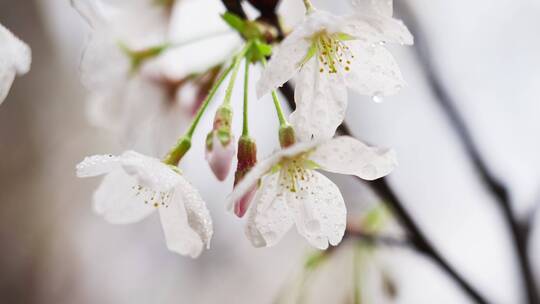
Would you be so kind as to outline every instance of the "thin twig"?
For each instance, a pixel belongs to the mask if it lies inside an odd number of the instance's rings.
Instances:
[[[427,239],[394,193],[388,185],[385,179],[381,179],[367,184],[389,205],[400,222],[406,229],[412,244],[416,249],[432,258],[432,260],[438,264],[470,297],[480,304],[487,304],[488,302],[444,260]],[[294,109],[294,97],[293,90],[289,83],[286,83],[280,90],[285,96],[289,105]],[[345,122],[337,130],[342,134],[353,135]],[[245,16],[245,14],[242,10],[241,12],[234,12],[238,15]],[[228,8],[227,1],[230,5],[230,1],[226,0],[222,0]],[[273,24],[279,29],[281,25]],[[261,12],[264,16],[266,12]],[[241,1],[236,0],[237,4]],[[255,2],[255,0],[249,2]]]
[[[384,178],[366,183],[391,209],[401,224],[406,230],[409,236],[411,242],[416,249],[422,253],[428,256],[435,262],[472,298],[479,304],[487,304],[488,302],[459,274],[446,262],[425,236],[421,229],[417,225],[412,217],[405,208],[397,196],[392,190]],[[294,90],[290,84],[286,83],[280,90],[285,97],[292,110],[295,106],[294,101]],[[353,136],[352,132],[345,122],[337,129],[339,134]],[[359,181],[364,181],[358,178]]]
[[[456,103],[444,85],[433,64],[432,59],[425,35],[417,21],[412,10],[403,0],[395,3],[401,16],[415,37],[414,52],[422,70],[433,93],[450,122],[455,131],[462,140],[465,150],[485,186],[491,193],[501,210],[511,234],[526,291],[529,304],[536,304],[540,303],[540,298],[537,291],[535,282],[527,252],[528,250],[528,244],[529,226],[526,222],[520,223],[513,212],[509,195],[507,190],[503,184],[492,175],[481,155],[464,120],[456,107]]]

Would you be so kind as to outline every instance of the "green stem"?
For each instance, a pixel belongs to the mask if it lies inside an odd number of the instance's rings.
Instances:
[[[314,7],[310,0],[303,0],[303,1],[306,11],[307,14],[311,13],[314,9]]]
[[[244,58],[252,43],[248,43],[243,48],[234,58],[232,63],[219,77],[214,84],[203,102],[191,124],[187,132],[181,137],[176,145],[170,151],[164,159],[163,162],[170,165],[177,165],[180,160],[191,147],[191,139],[204,113],[223,82],[229,73],[237,66],[239,61]]]
[[[271,94],[273,99],[274,105],[276,109],[277,115],[280,123],[280,127],[283,127],[288,126],[288,123],[283,112],[279,99],[275,90],[273,90]],[[260,59],[264,67],[266,67],[267,66],[267,62],[265,57],[264,56]]]
[[[242,136],[248,136],[249,134],[248,119],[248,97],[249,75],[249,71],[250,61],[246,59],[245,66],[244,88],[243,113],[243,125]]]
[[[223,103],[225,105],[230,105],[230,102],[234,88],[240,65],[241,61],[244,57],[245,56],[236,56],[233,62],[233,68],[232,72],[227,89],[226,90],[226,94]],[[248,43],[249,46],[252,43]]]

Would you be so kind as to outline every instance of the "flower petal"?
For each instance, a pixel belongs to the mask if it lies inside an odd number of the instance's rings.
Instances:
[[[359,13],[373,12],[379,14],[392,17],[393,13],[393,0],[352,0],[353,5]]]
[[[16,75],[21,75],[27,73],[30,68],[31,60],[31,51],[29,47],[6,28],[0,24],[0,101],[1,105],[7,96]]]
[[[367,45],[358,41],[349,41],[347,43],[356,56],[351,62],[350,72],[345,72],[346,83],[348,87],[360,94],[372,96],[379,95],[391,95],[397,93],[406,84],[398,66],[390,52],[380,45]]]
[[[10,32],[9,30],[0,24],[0,54],[3,60],[0,63],[0,70],[2,70],[1,66],[6,64],[11,67],[15,70],[17,75],[25,74],[29,71],[31,63],[31,50],[29,46]]]
[[[182,177],[168,166],[157,159],[143,155],[134,151],[125,151],[120,158],[123,169],[129,174],[136,177],[140,184],[156,191],[165,192],[169,191],[181,182]]]
[[[16,74],[15,70],[9,67],[0,65],[0,104],[2,104],[8,94],[16,75]]]
[[[350,35],[367,44],[375,44],[387,42],[396,43],[404,45],[409,45],[413,44],[413,36],[401,20],[385,16],[363,13],[365,14],[354,14],[343,17],[339,26],[339,30]]]
[[[329,243],[334,246],[338,245],[342,239],[345,231],[346,223],[346,209],[343,198],[337,186],[325,176],[313,170],[310,177],[305,181],[299,181],[300,191],[296,193],[289,192],[289,208],[294,211],[294,216],[298,232],[306,238],[310,244],[319,249],[327,249]]]
[[[179,191],[175,191],[168,207],[159,207],[159,213],[166,242],[168,249],[182,255],[188,255],[193,258],[195,258],[199,256],[203,249],[203,242],[199,235],[190,227],[188,218],[181,193]]]
[[[302,23],[296,27],[294,31],[283,40],[280,45],[274,48],[272,57],[256,86],[257,94],[258,98],[281,86],[295,75],[300,68],[300,65],[306,56],[312,43],[311,36],[316,32],[321,31],[334,24],[337,23],[338,17],[326,12],[317,10],[308,15]]]
[[[290,121],[294,128],[299,139],[305,141],[313,139],[322,139],[331,138],[334,134],[337,128],[342,122],[344,118],[347,105],[347,90],[344,79],[337,73],[331,74],[319,71],[319,60],[312,60],[303,66],[297,81],[295,92],[296,110],[290,115]]]
[[[260,98],[275,89],[281,86],[296,74],[304,57],[308,54],[311,42],[307,37],[300,35],[301,32],[294,32],[289,36],[278,46],[274,48],[273,54],[272,58],[263,72],[256,86],[257,97]]]
[[[275,154],[270,157],[259,162],[253,167],[235,187],[231,194],[229,195],[227,208],[230,212],[232,210],[235,202],[240,199],[253,188],[253,186],[257,184],[259,180],[264,174],[268,173],[273,166],[279,162],[281,155]]]
[[[355,175],[366,180],[373,180],[384,176],[390,173],[397,165],[395,154],[393,150],[370,147],[354,138],[347,136],[340,136],[318,146],[310,157],[310,159],[317,163],[324,170],[335,173]]]
[[[94,194],[93,199],[94,209],[96,213],[104,217],[105,220],[114,224],[126,224],[139,221],[151,214],[156,209],[149,202],[153,194],[138,188],[136,180],[121,170],[116,170],[106,176]]]
[[[280,150],[269,157],[257,163],[244,177],[235,187],[232,193],[229,195],[227,209],[232,210],[236,201],[241,199],[245,194],[252,190],[252,188],[259,180],[262,176],[270,171],[272,167],[278,163],[283,157],[288,157],[296,155],[300,153],[306,152],[311,150],[319,144],[319,141],[315,141],[300,142],[288,148]]]
[[[207,249],[210,248],[210,243],[213,233],[213,226],[211,217],[205,203],[201,197],[197,189],[192,186],[188,181],[183,178],[181,178],[176,191],[182,196],[188,220],[189,225],[193,231],[195,231]]]
[[[117,156],[110,155],[95,155],[87,157],[81,162],[76,166],[76,173],[77,177],[91,177],[100,175],[111,172],[119,168],[120,168],[120,158]]]
[[[250,209],[246,229],[246,235],[254,247],[269,247],[277,244],[293,224],[293,220],[291,212],[285,201],[284,189],[279,184],[279,174],[273,174],[264,179],[261,189],[258,191]]]

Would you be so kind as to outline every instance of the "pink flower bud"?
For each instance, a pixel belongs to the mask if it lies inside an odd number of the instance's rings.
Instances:
[[[217,179],[221,181],[225,180],[230,170],[232,162],[235,152],[235,145],[233,144],[234,138],[232,135],[228,143],[224,144],[220,139],[218,135],[219,131],[215,130],[208,135],[212,137],[206,141],[211,140],[211,147],[207,146],[205,157]]]
[[[256,145],[254,140],[247,136],[242,136],[238,143],[238,152],[237,159],[238,157],[237,169],[235,173],[235,177],[234,186],[236,186],[244,177],[255,165],[257,162],[257,150]],[[239,217],[243,217],[248,209],[250,204],[253,199],[258,188],[258,183],[256,183],[244,196],[235,202],[234,209],[234,213]]]
[[[234,137],[231,132],[232,111],[229,106],[222,106],[217,111],[215,117],[213,130],[207,135],[206,144],[206,158],[216,178],[221,181],[225,180],[229,172],[235,152]]]

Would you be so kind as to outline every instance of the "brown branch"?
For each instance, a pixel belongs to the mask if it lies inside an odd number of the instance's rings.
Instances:
[[[516,217],[512,209],[510,198],[507,190],[503,184],[493,176],[481,155],[465,122],[461,116],[453,98],[444,85],[432,62],[429,48],[426,42],[426,36],[417,21],[417,19],[410,7],[404,1],[400,1],[395,4],[401,16],[415,37],[415,44],[413,49],[417,59],[436,100],[448,118],[454,130],[459,136],[472,163],[479,175],[482,182],[489,191],[501,210],[505,221],[511,234],[519,264],[523,281],[529,304],[536,304],[540,303],[540,296],[537,290],[528,255],[528,240],[530,229],[528,222],[520,222]]]

